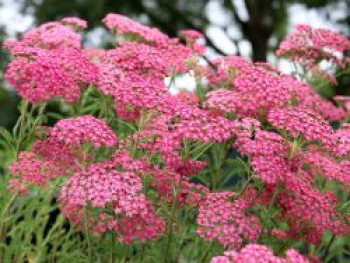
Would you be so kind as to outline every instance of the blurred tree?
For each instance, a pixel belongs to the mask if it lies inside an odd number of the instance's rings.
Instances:
[[[339,0],[248,0],[140,0],[126,1],[102,0],[24,0],[23,12],[33,12],[38,24],[48,21],[57,19],[63,16],[72,15],[76,15],[89,21],[91,28],[99,26],[101,20],[107,13],[112,12],[125,14],[134,18],[139,19],[159,28],[171,36],[177,36],[179,29],[191,28],[204,32],[212,22],[209,18],[210,14],[209,6],[215,4],[222,9],[227,21],[223,24],[217,25],[225,34],[228,40],[236,46],[237,54],[239,54],[239,43],[242,41],[247,41],[251,44],[252,50],[252,59],[255,61],[266,61],[267,55],[270,49],[275,47],[270,45],[270,40],[274,37],[274,43],[278,43],[285,34],[288,23],[288,7],[294,3],[299,3],[311,8],[325,8],[327,5],[345,1]],[[208,45],[216,52],[223,55],[227,55],[221,48],[219,44],[214,42],[208,35],[204,35]],[[241,33],[239,37],[233,37],[229,32],[233,25],[240,29]],[[242,12],[246,14],[242,17]]]
[[[18,113],[16,109],[18,102],[18,97],[13,90],[6,88],[6,83],[4,79],[0,77],[0,126],[4,126],[4,127],[8,128],[12,127],[18,117]],[[9,58],[4,50],[0,48],[0,75],[3,76],[4,72],[9,61]],[[6,38],[6,33],[4,27],[0,27],[0,46]]]

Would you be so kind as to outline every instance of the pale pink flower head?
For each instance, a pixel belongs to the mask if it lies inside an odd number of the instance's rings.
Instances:
[[[143,41],[147,43],[156,45],[163,44],[169,41],[168,37],[157,29],[146,26],[139,23],[125,16],[119,14],[115,14],[109,13],[111,14],[106,15],[104,19],[102,20],[108,29],[112,30],[116,30],[117,33],[123,35],[129,35],[139,37]]]
[[[29,47],[34,47],[48,49],[52,49],[65,47],[76,48],[81,48],[81,36],[77,33],[76,33],[72,27],[64,25],[58,22],[49,22],[42,25],[25,33],[22,38],[21,43]]]

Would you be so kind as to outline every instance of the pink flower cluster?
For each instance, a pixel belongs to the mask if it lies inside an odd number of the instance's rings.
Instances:
[[[85,143],[92,143],[96,149],[102,146],[111,147],[115,146],[118,141],[116,136],[113,131],[109,128],[105,122],[90,115],[85,115],[74,118],[64,119],[57,122],[54,127],[50,130],[49,135],[53,140],[61,142],[67,145],[76,146],[80,146]]]
[[[242,249],[238,252],[234,250],[225,252],[224,256],[220,256],[214,257],[211,261],[211,263],[271,263],[309,263],[310,261],[305,257],[301,255],[293,249],[288,249],[286,252],[286,258],[283,258],[275,256],[269,247],[263,245],[255,244],[248,244]]]
[[[256,132],[254,140],[250,139],[243,142],[242,138],[238,141],[243,144],[238,145],[236,144],[239,148],[241,153],[245,155],[251,156],[251,164],[253,168],[254,173],[260,178],[264,181],[268,183],[275,183],[284,179],[284,177],[293,171],[293,161],[296,161],[288,159],[290,150],[288,144],[281,136],[276,133],[258,130]]]
[[[334,135],[335,145],[335,150],[334,148],[335,155],[345,157],[350,155],[350,124],[344,123],[343,123],[340,128],[340,129],[337,130]]]
[[[304,162],[308,164],[312,170],[312,174],[316,175],[319,174],[329,180],[336,180],[344,183],[345,184],[350,184],[350,173],[346,171],[348,171],[349,165],[349,161],[338,161],[334,158],[328,154],[318,151],[312,150],[304,154]]]
[[[315,141],[321,141],[327,149],[331,149],[334,145],[334,132],[331,126],[318,114],[314,111],[310,109],[297,107],[291,107],[285,108],[275,109],[271,110],[268,115],[268,121],[275,127],[279,129],[288,131],[293,138],[297,138],[299,135],[303,135],[306,140],[310,142]]]
[[[230,139],[232,136],[231,127],[232,129],[232,122],[225,118],[221,116],[211,112],[203,110],[197,108],[187,107],[182,110],[179,115],[179,121],[174,123],[174,130],[175,136],[182,139],[195,140],[200,140],[206,142],[212,142],[210,141],[221,142]]]
[[[105,122],[92,116],[87,115],[79,117],[61,120],[53,127],[48,131],[47,138],[43,140],[37,140],[30,151],[21,152],[18,160],[12,164],[11,171],[15,177],[22,181],[26,184],[33,183],[44,188],[48,180],[61,176],[69,176],[72,172],[80,170],[86,158],[91,158],[88,153],[83,153],[81,148],[84,143],[91,143],[96,148],[103,146],[110,147],[115,146],[117,142],[117,138],[113,131],[107,126]]]
[[[337,83],[336,79],[332,72],[324,70],[320,65],[320,62],[325,60],[337,67],[344,68],[349,61],[347,58],[342,58],[341,52],[344,52],[350,48],[350,42],[347,38],[328,29],[314,29],[307,25],[296,25],[296,31],[292,32],[281,44],[279,48],[276,52],[277,56],[285,56],[309,70],[314,77],[328,80],[332,84],[336,85]]]
[[[44,49],[50,50],[58,48],[74,48],[81,49],[81,36],[75,32],[72,26],[84,28],[86,27],[86,21],[76,18],[63,18],[60,22],[49,22],[29,31],[24,34],[21,41],[5,41],[5,47],[9,48],[13,54],[17,54],[18,47],[28,47]]]
[[[169,41],[168,37],[157,29],[146,26],[136,22],[123,15],[110,13],[103,19],[103,23],[105,24],[108,29],[115,30],[122,35],[129,35],[133,36],[138,37],[142,40],[150,44],[154,44],[158,45],[163,44]]]
[[[207,93],[207,99],[204,105],[206,108],[218,110],[235,114],[241,116],[255,116],[257,117],[272,108],[288,105],[291,101],[292,95],[291,85],[287,83],[289,79],[282,76],[274,71],[267,69],[259,64],[253,64],[248,62],[242,61],[242,59],[229,60],[226,66],[227,58],[219,65],[218,71],[219,79],[224,82],[228,89],[218,89]],[[214,84],[218,82],[218,79],[214,79],[212,83]]]
[[[54,178],[59,175],[59,171],[53,162],[40,160],[35,153],[31,152],[22,152],[19,157],[19,160],[11,164],[10,170],[14,177],[15,178],[20,178],[21,181],[25,181],[30,182],[43,187],[46,183],[49,178]]]
[[[41,101],[47,101],[56,97],[62,97],[68,102],[75,102],[80,96],[81,91],[87,84],[96,84],[98,80],[98,69],[83,52],[81,48],[81,36],[74,32],[72,28],[64,23],[78,23],[81,27],[85,21],[69,18],[61,20],[64,22],[54,22],[45,24],[24,34],[21,41],[7,41],[4,46],[9,49],[15,58],[9,65],[7,70],[5,76],[9,83],[14,86],[20,95],[32,103],[37,103]]]
[[[97,79],[97,68],[79,51],[72,49],[60,49],[51,51],[41,50],[36,50],[35,54],[30,54],[29,57],[21,56],[12,61],[8,67],[5,76],[10,84],[14,86],[21,96],[33,103],[37,103],[41,101],[46,101],[56,97],[63,97],[68,102],[74,102],[79,98],[81,89],[88,83],[94,83]]]
[[[279,203],[283,210],[282,214],[289,220],[290,228],[290,236],[296,238],[306,236],[308,242],[315,244],[319,244],[325,231],[329,230],[337,235],[342,235],[350,233],[350,226],[346,223],[344,215],[336,211],[335,207],[338,201],[333,193],[329,192],[325,194],[322,193],[311,184],[305,175],[303,177],[295,176],[290,176],[286,177],[285,184],[286,191],[283,191],[279,197],[278,203]]]
[[[12,163],[9,169],[13,175],[12,183],[11,187],[13,191],[28,192],[24,190],[30,184],[34,184],[44,188],[48,181],[56,178],[60,176],[66,176],[75,170],[78,170],[81,159],[74,148],[70,148],[55,141],[49,139],[44,141],[36,141],[31,151],[24,151],[19,154],[18,160]]]
[[[200,204],[197,220],[198,227],[197,232],[200,236],[210,241],[216,239],[226,247],[229,247],[235,249],[239,249],[243,244],[244,240],[248,240],[252,242],[256,241],[260,234],[261,228],[258,218],[245,210],[252,205],[246,200],[241,198],[234,200],[235,196],[234,192],[223,192],[221,193],[209,193],[206,200]]]
[[[101,55],[99,64],[100,74],[98,88],[106,94],[114,97],[116,102],[117,112],[123,116],[137,117],[140,110],[145,109],[155,109],[161,112],[174,114],[178,106],[178,99],[169,92],[164,83],[164,78],[183,71],[186,67],[185,62],[193,53],[191,49],[179,44],[170,44],[166,46],[156,47],[146,44],[134,42],[123,42],[116,48],[105,52]]]
[[[335,55],[334,51],[342,52],[350,48],[350,41],[345,37],[326,29],[314,29],[307,25],[297,25],[295,31],[286,38],[281,44],[277,52],[277,56],[287,56],[304,66],[308,66],[312,67],[321,59],[326,59],[341,65],[341,60]]]
[[[164,222],[160,217],[156,216],[153,207],[142,192],[143,187],[140,177],[135,173],[131,171],[118,171],[118,167],[113,161],[104,161],[106,162],[94,164],[85,169],[74,174],[64,185],[59,199],[63,206],[63,213],[70,219],[77,224],[81,223],[89,213],[89,205],[93,208],[102,208],[104,212],[99,214],[99,219],[103,219],[96,225],[92,225],[93,230],[97,232],[103,232],[107,230],[111,230],[116,232],[122,242],[129,243],[138,237],[143,243],[148,239],[154,239],[164,231]],[[93,220],[93,218],[87,218]]]

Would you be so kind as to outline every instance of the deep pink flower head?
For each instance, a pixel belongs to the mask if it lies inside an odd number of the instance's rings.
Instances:
[[[131,171],[118,171],[118,165],[110,161],[105,162],[92,165],[85,170],[75,173],[65,184],[62,188],[59,200],[62,204],[62,212],[74,223],[80,225],[86,217],[93,231],[102,233],[108,230],[116,231],[119,240],[125,243],[130,243],[135,239],[140,239],[141,242],[145,242],[149,239],[153,240],[163,233],[165,226],[163,219],[157,216],[151,203],[142,192],[142,185],[141,178],[135,173]],[[88,209],[98,209],[98,213],[88,215]],[[111,208],[113,213],[108,212]]]
[[[102,20],[108,29],[112,30],[112,29],[116,30],[118,34],[136,36],[142,40],[150,44],[156,44],[154,45],[162,44],[169,41],[168,37],[157,29],[146,26],[139,23],[125,16],[119,14],[115,14],[109,13],[111,14],[106,15],[104,19]]]
[[[196,94],[189,91],[181,90],[176,96],[179,100],[186,104],[194,106],[197,106],[199,102],[199,99]]]
[[[182,111],[180,112],[179,116],[174,118],[175,124],[173,125],[175,136],[180,139],[196,140],[200,140],[204,142],[221,142],[230,139],[232,135],[231,129],[232,125],[230,121],[223,117],[207,111],[192,107],[183,107]]]
[[[115,214],[124,213],[130,216],[137,214],[145,208],[144,206],[145,198],[142,194],[141,191],[143,187],[140,178],[135,173],[129,172],[118,172],[114,167],[114,163],[107,161],[106,162],[92,165],[88,167],[88,169],[75,173],[65,184],[61,192],[60,200],[78,206],[87,206],[90,201],[93,207],[99,207],[104,208],[107,203],[113,203]]]
[[[270,248],[264,245],[254,244],[248,244],[242,249],[238,252],[234,250],[225,252],[223,256],[214,257],[211,261],[211,263],[309,263],[309,260],[303,256],[293,249],[288,249],[286,252],[286,258],[276,257],[270,249]]]
[[[10,169],[15,180],[21,181],[23,185],[34,184],[44,188],[48,181],[56,178],[60,176],[68,176],[73,172],[79,169],[79,165],[82,161],[79,150],[75,148],[64,145],[57,141],[48,139],[42,141],[38,140],[34,144],[31,151],[20,152],[19,159],[11,164]]]
[[[61,20],[61,21],[63,24],[70,25],[77,28],[82,29],[88,28],[87,27],[87,23],[86,21],[81,19],[77,17],[66,17],[62,19]]]
[[[349,157],[350,155],[350,124],[346,123],[343,123],[340,128],[340,129],[337,130],[334,135],[335,147],[333,150],[336,156],[345,157]]]
[[[77,117],[74,118],[64,119],[57,122],[54,127],[50,130],[49,135],[51,139],[59,141],[67,145],[76,146],[80,146],[85,143],[91,143],[97,148],[102,147],[100,146],[112,147],[116,145],[118,141],[116,136],[114,132],[108,126],[104,121],[96,118],[90,115],[85,115]]]
[[[350,173],[347,166],[344,162],[340,162],[328,154],[327,153],[314,150],[310,150],[303,155],[305,164],[306,163],[311,167],[309,167],[314,175],[320,175],[329,180],[336,180],[345,184],[350,185]]]
[[[281,130],[285,130],[289,132],[291,136],[295,138],[299,135],[303,135],[306,140],[310,142],[321,141],[327,149],[331,149],[334,145],[333,136],[334,136],[334,132],[331,126],[318,114],[315,111],[298,107],[289,107],[287,108],[283,108],[275,109],[271,110],[268,114],[268,121],[275,127]]]
[[[282,214],[288,221],[290,225],[290,231],[289,235],[297,239],[302,238],[306,238],[310,243],[319,244],[325,231],[330,231],[337,235],[346,235],[350,233],[350,226],[345,221],[346,217],[335,209],[338,201],[334,194],[330,192],[322,193],[312,185],[304,174],[300,176],[292,175],[286,176],[284,184],[285,184],[285,190],[279,195],[278,202],[282,210]]]
[[[204,107],[247,117],[250,116],[255,117],[263,114],[271,108],[279,107],[291,104],[292,94],[292,87],[286,83],[287,79],[282,76],[279,72],[272,71],[268,66],[263,66],[260,64],[253,64],[237,58],[229,60],[224,60],[218,69],[217,76],[209,80],[214,84],[225,88],[218,89],[207,93],[207,100],[204,104]]]
[[[297,158],[289,159],[290,151],[290,145],[278,134],[272,132],[257,130],[255,133],[254,139],[250,138],[248,139],[240,138],[235,142],[234,146],[237,147],[241,154],[251,156],[251,162],[253,170],[257,176],[266,182],[274,184],[278,181],[283,181],[284,177],[293,171],[295,166],[299,164]]]
[[[207,199],[201,203],[197,220],[198,227],[197,232],[201,237],[210,241],[216,239],[226,247],[229,247],[235,249],[239,249],[243,244],[244,240],[249,240],[254,242],[259,236],[261,229],[259,219],[252,214],[246,211],[251,205],[248,201],[242,198],[231,201],[236,195],[232,192],[224,192],[220,193],[212,193],[207,195]]]
[[[290,75],[285,76],[286,81],[286,85],[289,85],[292,89],[293,94],[293,98],[296,104],[300,107],[308,108],[312,109],[318,113],[327,120],[335,121],[336,120],[342,120],[346,115],[346,111],[342,108],[337,106],[330,101],[325,99],[319,94],[317,93],[315,89],[308,84],[304,82],[298,80],[294,77]]]
[[[11,85],[13,85],[20,95],[32,103],[37,103],[41,101],[46,101],[56,97],[62,97],[68,102],[75,102],[80,96],[80,91],[90,83],[96,83],[98,78],[98,69],[80,50],[69,48],[49,50],[37,49],[30,49],[26,48],[22,50],[21,55],[10,63],[6,72],[5,77]]]
[[[117,112],[124,118],[131,120],[138,117],[139,111],[143,109],[155,109],[161,112],[174,114],[177,110],[178,103],[178,99],[169,92],[164,83],[164,78],[183,70],[185,66],[185,62],[191,54],[191,50],[186,47],[178,45],[173,47],[165,48],[158,48],[144,44],[133,42],[123,42],[117,48],[104,53],[99,65],[100,69],[100,75],[98,88],[106,94],[111,95],[115,98]]]
[[[10,166],[10,170],[14,177],[20,179],[22,182],[33,183],[39,186],[44,187],[46,183],[49,178],[54,178],[58,176],[60,170],[56,167],[54,162],[40,160],[36,154],[32,152],[23,152],[19,154],[19,159]]]
[[[206,47],[201,43],[198,41],[204,39],[203,34],[197,31],[193,30],[183,30],[180,32],[183,37],[184,37],[187,44],[189,46],[194,50],[197,54],[202,55],[206,52]]]

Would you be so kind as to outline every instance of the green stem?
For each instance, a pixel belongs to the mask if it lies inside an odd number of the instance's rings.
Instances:
[[[88,248],[89,262],[92,263],[93,263],[92,258],[92,247],[91,243],[89,230],[88,227],[88,218],[85,219],[85,225],[84,223],[85,227],[86,235],[87,236]]]
[[[7,211],[10,207],[13,202],[17,196],[18,195],[12,195],[10,199],[3,210],[1,214],[0,219],[1,221],[0,222],[2,222],[3,217],[6,213]]]
[[[172,236],[174,219],[176,211],[177,202],[179,190],[181,183],[181,177],[178,185],[174,185],[174,191],[172,207],[170,222],[170,225],[168,231],[168,236],[165,250],[164,257],[164,262],[172,262],[168,260],[171,258],[167,256],[169,256],[169,253],[171,241]]]
[[[331,238],[326,247],[325,253],[323,259],[325,262],[328,255],[330,250],[330,249],[334,241],[336,236],[333,234]]]
[[[204,262],[208,256],[210,252],[210,251],[213,247],[214,246],[214,242],[211,242],[210,244],[201,258],[199,262]]]
[[[115,241],[116,236],[115,234],[115,230],[112,230],[111,237],[111,263],[114,263],[115,259],[114,258],[114,246],[116,239]]]

